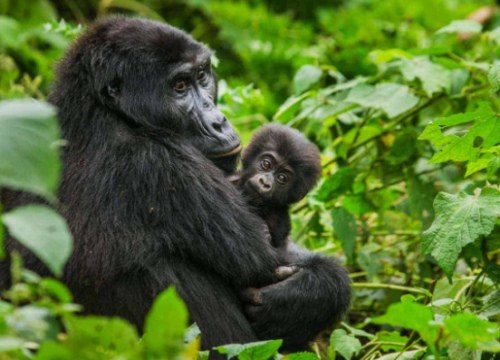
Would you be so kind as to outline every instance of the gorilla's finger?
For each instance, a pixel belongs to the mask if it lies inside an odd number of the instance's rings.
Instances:
[[[280,281],[284,280],[288,278],[300,270],[297,266],[281,266],[276,269],[275,273],[278,280]]]
[[[260,290],[256,288],[247,288],[242,291],[242,296],[244,301],[249,303],[253,305],[262,305],[262,299]]]

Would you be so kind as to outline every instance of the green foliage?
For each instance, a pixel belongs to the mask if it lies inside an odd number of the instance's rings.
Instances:
[[[220,61],[218,105],[239,131],[245,145],[255,129],[272,120],[299,130],[320,147],[324,174],[315,189],[292,210],[292,239],[315,252],[338,257],[352,274],[354,298],[347,321],[315,345],[315,353],[286,354],[285,360],[336,359],[487,359],[499,352],[500,285],[500,140],[498,91],[500,87],[500,16],[484,26],[465,18],[489,0],[348,0],[334,9],[330,3],[287,4],[262,0],[237,1],[97,1],[60,2],[45,0],[8,2],[0,2],[0,99],[28,97],[44,100],[53,77],[53,64],[71,42],[94,17],[117,12],[165,20],[183,28],[212,47]],[[19,257],[12,253],[13,287],[0,295],[0,359],[208,359],[208,352],[200,352],[200,331],[195,325],[187,330],[188,310],[172,288],[160,295],[150,312],[142,339],[131,325],[120,319],[77,316],[70,292],[58,280],[42,278],[22,268]],[[55,204],[60,171],[57,148],[61,145],[54,109],[42,102],[0,102],[0,186],[34,193]],[[56,275],[60,275],[71,249],[71,238],[62,218],[47,207],[24,207],[1,214],[0,245],[5,230],[36,254]],[[216,349],[234,358],[260,360],[276,357],[281,343],[279,339],[251,344],[227,344]]]

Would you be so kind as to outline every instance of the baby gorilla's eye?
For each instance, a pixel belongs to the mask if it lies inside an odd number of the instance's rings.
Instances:
[[[272,166],[271,162],[267,159],[263,159],[265,160],[262,160],[261,165],[262,169],[265,170],[270,170]]]
[[[202,80],[201,79],[205,78],[206,74],[205,70],[201,69],[199,71],[198,69],[197,78],[198,80]]]
[[[280,184],[284,184],[287,183],[288,179],[288,176],[286,174],[280,173],[279,175],[278,173],[277,179]]]
[[[178,92],[183,92],[186,88],[187,87],[185,82],[181,80],[177,81],[174,87],[174,89]]]

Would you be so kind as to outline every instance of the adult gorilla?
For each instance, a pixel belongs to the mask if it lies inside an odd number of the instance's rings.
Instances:
[[[210,51],[183,32],[167,25],[147,20],[116,17],[98,22],[79,38],[59,64],[54,91],[49,100],[59,108],[63,137],[69,141],[63,153],[64,173],[58,197],[75,238],[74,252],[65,269],[63,279],[87,313],[122,316],[141,328],[154,297],[173,283],[188,306],[192,319],[202,328],[204,349],[220,344],[282,338],[286,350],[302,349],[319,331],[329,326],[346,311],[350,296],[349,281],[344,270],[332,260],[297,248],[289,248],[286,254],[278,253],[265,239],[263,222],[251,213],[220,168],[229,173],[233,172],[241,148],[239,139],[230,124],[215,106],[217,89],[210,65]],[[50,272],[29,252],[8,237],[6,244],[8,250],[20,249],[26,266],[42,274]],[[2,201],[6,209],[36,200],[25,194],[2,191]],[[243,306],[239,295],[242,288],[265,286],[251,297],[251,303]],[[297,271],[286,280],[276,283],[276,269],[281,265],[279,275]],[[5,262],[1,268],[3,287],[8,283]]]

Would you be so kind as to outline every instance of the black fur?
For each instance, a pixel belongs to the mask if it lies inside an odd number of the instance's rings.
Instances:
[[[350,296],[349,280],[345,271],[331,259],[293,248],[285,257],[265,241],[262,220],[250,212],[238,192],[225,177],[224,173],[207,159],[214,139],[222,148],[237,141],[228,127],[219,138],[208,125],[213,120],[230,127],[216,110],[214,101],[216,90],[212,73],[199,93],[205,113],[200,113],[195,100],[184,102],[171,93],[170,76],[184,65],[192,63],[208,50],[183,32],[167,25],[147,20],[118,17],[100,21],[86,31],[69,50],[58,66],[56,83],[50,101],[58,107],[63,136],[68,142],[63,154],[64,171],[59,193],[62,211],[74,235],[74,251],[64,270],[63,280],[74,294],[75,301],[84,305],[86,313],[125,317],[141,329],[146,315],[155,297],[173,283],[203,332],[202,347],[207,348],[222,344],[281,338],[285,337],[285,349],[302,348],[318,332],[330,325],[346,311]],[[245,316],[239,294],[245,286],[270,286],[263,292],[265,303],[258,309],[251,309],[253,323]],[[7,235],[5,243],[7,251],[19,250],[27,267],[43,275],[51,274],[36,257]],[[41,200],[30,195],[2,189],[1,198],[5,211],[24,204]],[[291,260],[304,270],[275,286],[275,268]],[[9,261],[3,261],[0,270],[0,285],[4,288],[9,285]],[[227,172],[234,171],[236,159],[213,160]]]
[[[320,154],[316,146],[312,143],[300,132],[291,128],[274,124],[268,124],[261,129],[253,136],[251,141],[243,153],[241,177],[236,183],[251,206],[266,223],[271,235],[273,246],[278,248],[285,247],[291,228],[291,222],[289,214],[289,207],[302,199],[313,187],[321,174]],[[266,171],[261,168],[260,161],[262,157],[266,157],[268,153],[277,156],[275,167],[280,168],[288,168],[292,173],[288,183],[281,185],[275,179],[271,197],[262,197],[249,182],[254,176],[262,173],[275,177],[278,172],[271,174],[271,171]]]

